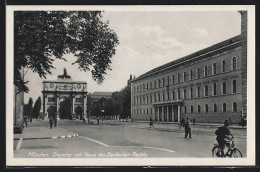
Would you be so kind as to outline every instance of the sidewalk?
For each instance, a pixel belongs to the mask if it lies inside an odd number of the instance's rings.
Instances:
[[[22,138],[23,140],[38,139],[53,139],[69,137],[75,137],[79,135],[77,134],[72,132],[68,132],[68,131],[62,128],[56,127],[52,127],[54,128],[50,129],[49,122],[46,120],[35,120],[31,123],[28,123],[28,127],[23,129],[23,130],[22,134],[14,134],[14,140],[19,140]]]
[[[212,127],[216,128],[222,126],[223,126],[223,124],[209,123],[195,123],[195,125],[191,124],[193,126],[197,126],[208,127]],[[177,125],[180,123],[176,122],[166,122],[158,121],[154,121],[154,123],[163,124],[173,124]],[[234,129],[247,129],[247,126],[242,127],[242,126],[235,125],[233,126],[229,126],[229,128]],[[149,121],[135,121],[133,122],[142,123],[149,123]]]

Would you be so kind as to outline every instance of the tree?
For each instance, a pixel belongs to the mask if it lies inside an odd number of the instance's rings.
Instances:
[[[34,106],[33,110],[33,114],[34,118],[38,118],[40,114],[41,106],[41,97],[38,97],[38,98],[35,103]]]
[[[29,89],[26,85],[29,82],[24,80],[19,70],[25,68],[30,69],[34,72],[38,73],[41,78],[46,78],[46,74],[51,74],[51,69],[55,67],[51,63],[56,59],[62,59],[66,61],[63,57],[64,54],[71,53],[77,58],[73,64],[78,64],[79,69],[85,71],[91,71],[93,79],[99,83],[102,83],[107,70],[111,70],[110,66],[112,57],[115,53],[115,49],[119,42],[116,33],[108,27],[109,22],[102,21],[102,15],[100,11],[15,11],[14,16],[14,83],[18,88],[19,92],[23,91],[28,93]]]
[[[28,103],[28,111],[29,115],[27,116],[32,117],[33,107],[32,108],[33,102],[33,100],[30,96]]]

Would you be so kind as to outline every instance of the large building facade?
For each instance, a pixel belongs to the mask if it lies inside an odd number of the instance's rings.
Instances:
[[[43,98],[43,113],[47,117],[52,113],[60,110],[60,106],[62,101],[67,100],[70,102],[70,113],[73,119],[74,118],[82,118],[87,112],[87,84],[86,82],[78,81],[73,81],[70,76],[67,75],[66,70],[67,69],[64,69],[64,73],[63,75],[59,75],[57,80],[53,81],[43,81],[43,92],[42,90]]]
[[[224,119],[230,118],[234,121],[238,121],[241,115],[242,108],[242,85],[241,62],[241,35],[240,35],[227,40],[197,52],[169,63],[156,68],[140,76],[132,81],[131,90],[132,96],[131,105],[132,120],[149,120],[150,117],[157,121],[169,121],[178,122],[183,117],[195,118],[197,122],[223,122]]]

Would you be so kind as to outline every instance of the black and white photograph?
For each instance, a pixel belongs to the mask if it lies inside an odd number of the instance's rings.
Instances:
[[[9,166],[151,166],[186,166],[251,165],[255,165],[255,11],[255,7],[250,5],[202,6],[137,6],[83,6],[16,6],[6,6],[6,51],[6,114],[6,161]]]

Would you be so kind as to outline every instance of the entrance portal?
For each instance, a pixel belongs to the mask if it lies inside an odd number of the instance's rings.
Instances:
[[[67,118],[71,119],[72,118],[71,111],[71,103],[70,99],[66,98],[64,100],[60,102],[60,108],[59,110],[60,114],[60,118],[63,119],[69,119]]]
[[[178,122],[178,107],[176,106],[174,106],[174,122]]]
[[[82,118],[82,114],[83,110],[82,107],[78,106],[77,107],[75,110],[75,114],[76,113],[78,119],[78,115],[79,117],[79,119],[82,120],[83,116]]]

